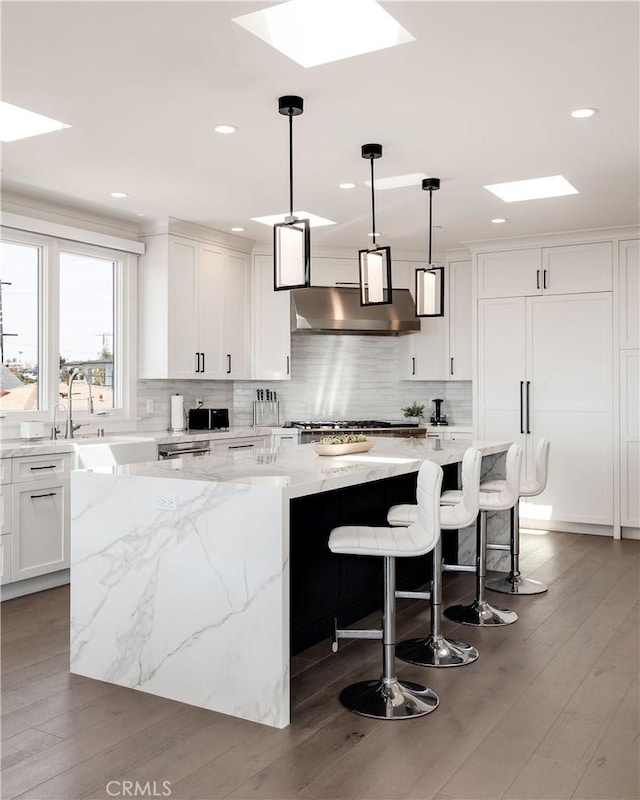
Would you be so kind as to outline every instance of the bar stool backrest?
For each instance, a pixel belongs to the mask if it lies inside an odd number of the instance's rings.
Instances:
[[[476,448],[469,447],[465,452],[463,456],[461,471],[462,487],[462,504],[463,508],[459,510],[465,514],[457,514],[460,527],[466,527],[474,522],[478,515],[479,509],[479,492],[482,455],[480,451]]]
[[[550,441],[542,437],[538,442],[536,449],[535,460],[535,478],[531,481],[521,481],[520,495],[529,497],[536,496],[542,493],[546,487],[548,478],[548,469],[550,446]]]
[[[518,499],[520,490],[521,478],[522,456],[523,452],[522,447],[514,443],[508,448],[506,459],[506,492],[512,498],[514,504]]]
[[[443,469],[432,461],[424,461],[419,470],[417,480],[417,521],[407,528],[406,532],[420,549],[423,554],[431,551],[440,537],[440,498],[443,476]]]

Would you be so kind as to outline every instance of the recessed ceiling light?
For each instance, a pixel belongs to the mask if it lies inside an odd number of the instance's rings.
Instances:
[[[283,3],[232,19],[238,24],[305,68],[336,61],[350,57],[387,48],[416,40],[413,36],[374,0],[291,0]]]
[[[506,218],[495,218],[490,220],[494,224],[501,224],[506,222],[507,221]]]
[[[241,232],[245,231],[245,228],[243,227],[232,227],[231,230],[233,232]]]
[[[6,102],[0,102],[0,141],[5,142],[15,141],[46,133],[71,127],[70,125],[11,104]]]
[[[123,192],[111,192],[109,196],[120,199],[128,197],[128,194]]]
[[[229,124],[219,124],[214,127],[214,131],[221,134],[231,134],[237,132],[237,127]]]
[[[572,118],[587,118],[592,116],[597,113],[597,109],[589,107],[575,109],[571,113]]]
[[[145,217],[146,215],[145,213],[141,212],[140,212],[136,214],[136,216],[141,217]]]
[[[355,184],[350,182],[347,182],[339,184],[339,188],[344,189],[351,189],[355,188]]]
[[[510,182],[484,186],[484,188],[508,203],[528,200],[562,196],[580,193],[562,175]]]
[[[294,211],[293,217],[294,216],[299,219],[308,219],[310,227],[318,227],[335,224],[335,222],[310,213],[302,210],[299,211]],[[254,221],[273,226],[277,223],[284,222],[289,215],[288,212],[254,218],[250,218]]]
[[[385,178],[376,178],[375,186],[376,190],[384,190],[414,186],[419,186],[424,178],[429,177],[424,173],[414,173],[396,176],[392,176]],[[369,179],[365,182],[368,187],[371,187],[371,181]]]

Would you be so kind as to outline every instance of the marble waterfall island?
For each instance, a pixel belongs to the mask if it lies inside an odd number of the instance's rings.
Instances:
[[[369,453],[327,458],[317,456],[310,445],[273,451],[234,453],[73,472],[71,480],[71,672],[281,728],[289,724],[290,593],[290,511],[300,499],[318,495],[331,506],[336,490],[377,492],[400,476],[414,478],[424,458],[445,465],[460,463],[467,443],[379,438]],[[478,443],[492,471],[509,443]],[[294,530],[291,537],[304,536],[304,531]]]

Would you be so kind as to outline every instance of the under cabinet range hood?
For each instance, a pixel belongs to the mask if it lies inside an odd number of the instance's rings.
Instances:
[[[416,315],[415,304],[408,289],[392,289],[392,304],[372,306],[360,306],[360,289],[349,287],[310,287],[291,291],[291,331],[297,333],[307,333],[377,335],[402,335],[420,331],[420,323]]]

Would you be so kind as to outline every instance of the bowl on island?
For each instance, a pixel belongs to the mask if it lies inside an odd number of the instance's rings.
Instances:
[[[322,437],[319,441],[312,442],[312,446],[316,453],[321,456],[334,456],[364,452],[368,451],[373,447],[374,442],[368,441],[364,435],[360,434],[339,434]]]

